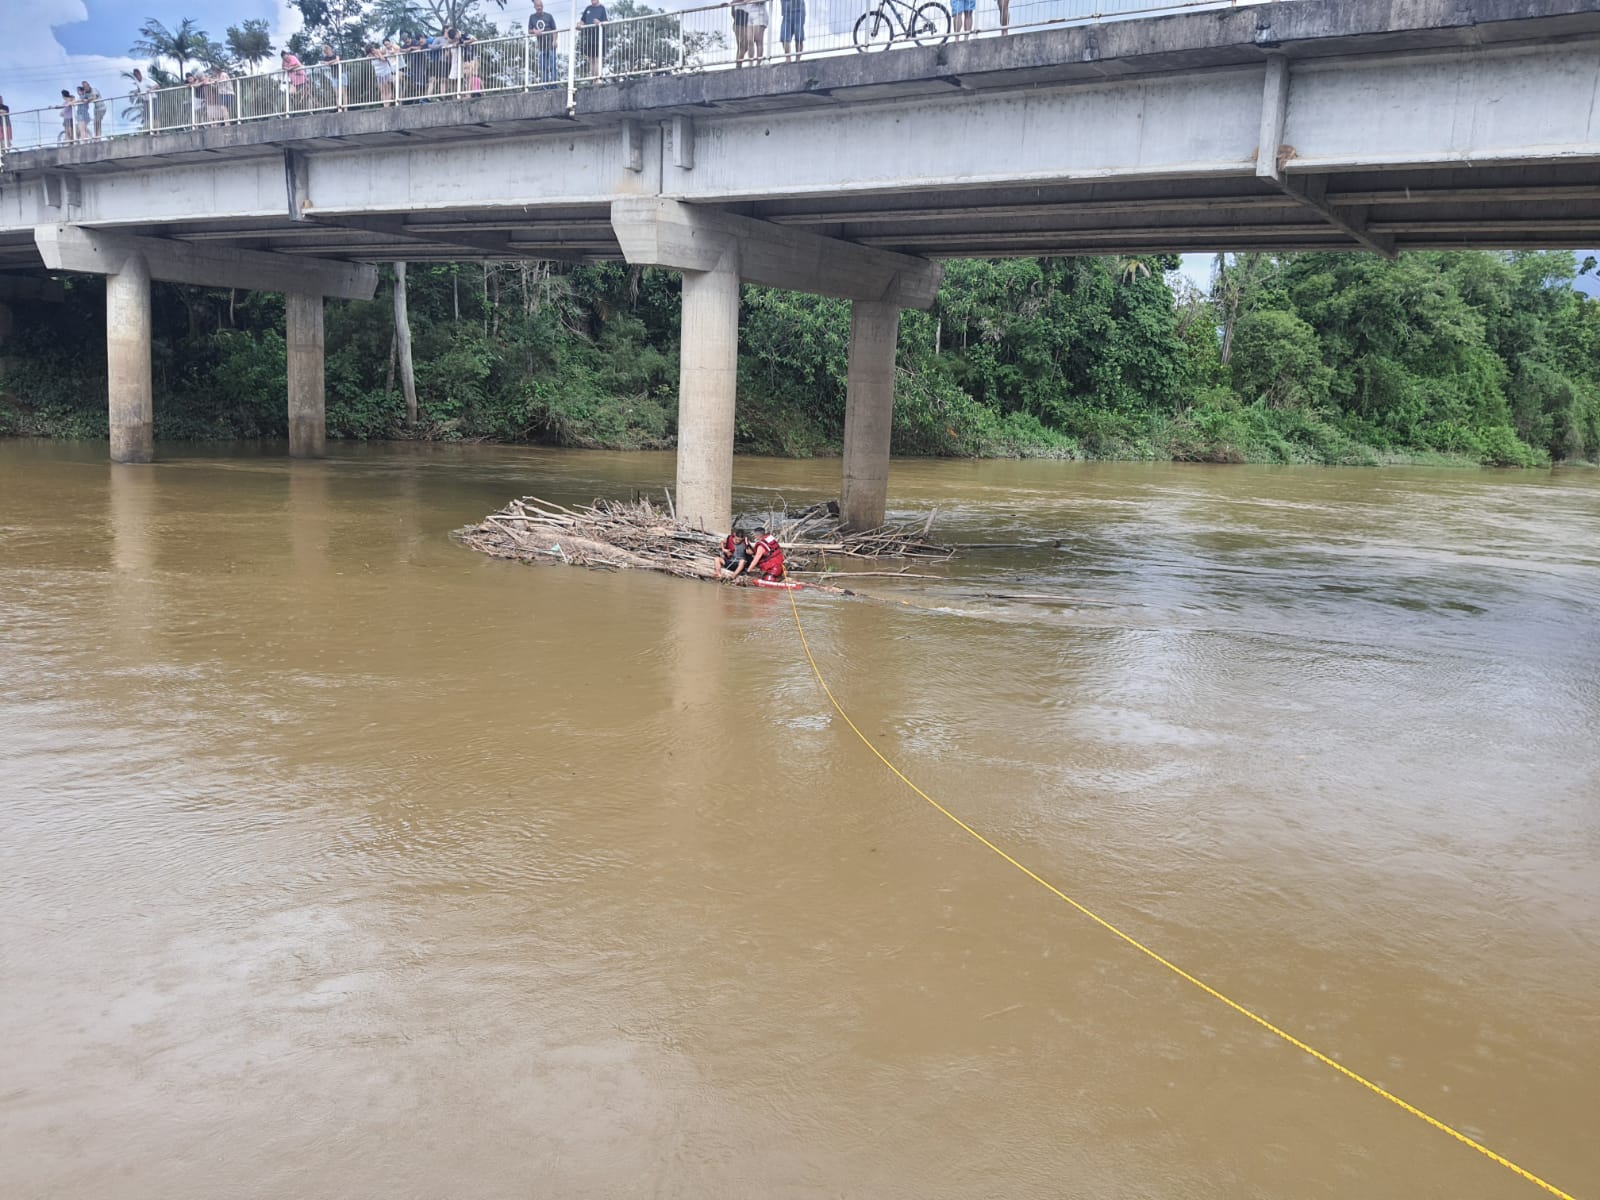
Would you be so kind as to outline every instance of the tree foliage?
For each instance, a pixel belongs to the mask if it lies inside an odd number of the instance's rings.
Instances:
[[[1600,304],[1570,287],[1581,267],[1570,253],[1408,254],[1393,262],[1349,253],[1259,256],[1221,261],[1209,292],[1180,284],[1172,256],[951,261],[933,309],[902,314],[896,369],[893,445],[901,453],[948,455],[1032,454],[1240,461],[1357,463],[1440,455],[1508,467],[1600,456]],[[413,265],[407,277],[419,413],[410,426],[395,378],[393,304],[387,284],[373,302],[327,305],[327,389],[330,436],[484,438],[592,447],[670,446],[676,434],[680,280],[663,270],[521,262]],[[283,436],[283,306],[280,297],[156,285],[156,421],[163,437]],[[850,312],[844,302],[747,286],[742,300],[736,437],[746,450],[801,455],[835,451],[843,433]],[[0,410],[0,430],[79,436],[104,430],[103,289],[95,281],[72,281],[66,304],[23,311],[7,379],[18,399]]]

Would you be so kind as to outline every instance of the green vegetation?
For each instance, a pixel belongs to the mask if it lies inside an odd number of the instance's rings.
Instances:
[[[1358,464],[1408,460],[1523,466],[1600,457],[1600,303],[1571,289],[1580,266],[1570,253],[1409,254],[1394,262],[1345,253],[1220,258],[1208,293],[1171,280],[1176,258],[952,261],[934,310],[905,313],[901,329],[894,438],[897,453],[966,456],[999,455]],[[679,280],[667,272],[525,263],[412,266],[407,276],[419,417],[408,425],[397,372],[391,282],[372,303],[327,305],[328,434],[338,438],[486,439],[615,448],[669,446],[675,434]],[[283,437],[285,430],[283,304],[277,296],[156,285],[156,433],[163,438]],[[835,451],[843,429],[848,304],[749,287],[744,290],[737,439],[749,451],[802,456]],[[18,313],[18,337],[9,345],[0,433],[104,437],[103,298],[98,280],[73,280],[64,305],[38,305]]]

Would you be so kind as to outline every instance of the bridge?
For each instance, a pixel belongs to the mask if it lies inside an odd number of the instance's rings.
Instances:
[[[679,513],[715,529],[729,521],[740,281],[848,298],[852,305],[842,507],[853,525],[879,524],[886,504],[894,355],[900,309],[932,304],[943,258],[1201,251],[1575,247],[1600,241],[1600,0],[1284,0],[857,55],[838,55],[747,70],[645,75],[576,90],[534,89],[423,105],[301,115],[11,153],[0,172],[0,272],[90,272],[106,275],[112,458],[150,459],[149,279],[287,292],[292,454],[322,452],[322,297],[371,297],[378,262],[518,258],[631,262],[684,272],[678,463]]]

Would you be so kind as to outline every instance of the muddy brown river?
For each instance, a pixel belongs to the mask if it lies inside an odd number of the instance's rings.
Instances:
[[[1097,927],[963,834],[880,766],[830,709],[806,666],[787,597],[657,577],[499,563],[455,546],[446,534],[521,493],[572,502],[670,483],[671,457],[449,447],[345,448],[314,464],[262,452],[166,447],[156,466],[111,468],[102,446],[11,442],[0,458],[0,1196],[20,1198],[1056,1198],[1518,1198],[1541,1190],[1274,1038]],[[1061,889],[1225,993],[1574,1196],[1600,1197],[1600,472],[1219,468],[1118,464],[905,462],[893,472],[892,517],[938,511],[937,534],[984,544],[926,580],[859,581],[878,602],[800,593],[798,610],[827,681],[866,735],[933,796]],[[836,494],[838,463],[739,460],[737,501],[798,503]]]

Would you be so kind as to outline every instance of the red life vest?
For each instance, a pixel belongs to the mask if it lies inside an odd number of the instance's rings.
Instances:
[[[782,579],[785,570],[783,549],[775,536],[768,534],[758,539],[757,546],[764,548],[765,552],[757,566],[764,578],[775,579]]]
[[[743,543],[743,538],[730,533],[722,545],[722,553],[724,558],[733,558],[738,554]]]

